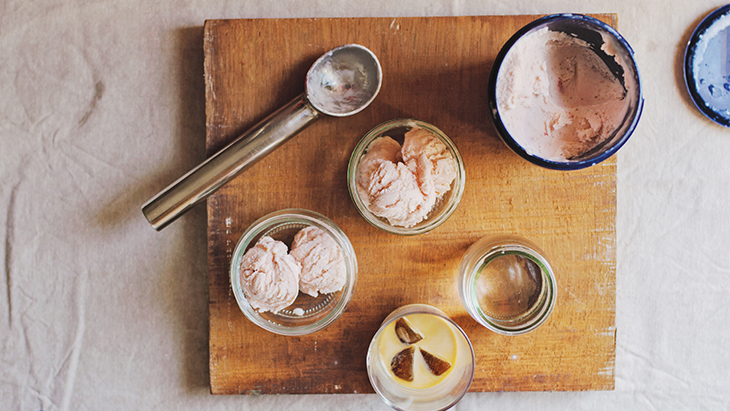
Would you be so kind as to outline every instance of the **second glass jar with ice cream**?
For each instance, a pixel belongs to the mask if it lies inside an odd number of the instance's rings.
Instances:
[[[305,335],[321,330],[336,321],[344,311],[352,298],[357,280],[357,260],[353,247],[345,233],[332,221],[319,213],[302,209],[284,209],[263,216],[246,229],[235,248],[231,257],[230,276],[232,291],[243,314],[253,323],[266,330],[276,334],[291,336]]]
[[[387,232],[402,235],[413,235],[427,232],[437,227],[449,218],[459,204],[464,190],[465,172],[462,158],[454,143],[438,127],[415,119],[395,119],[379,125],[365,135],[353,151],[348,167],[348,186],[351,197],[361,215],[371,224]]]

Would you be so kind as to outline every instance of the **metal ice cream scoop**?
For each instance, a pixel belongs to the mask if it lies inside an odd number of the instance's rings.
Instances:
[[[142,206],[142,212],[154,229],[160,230],[240,173],[268,154],[316,120],[321,113],[332,116],[341,117],[352,115],[362,110],[370,104],[379,92],[382,81],[382,69],[376,56],[364,46],[349,44],[334,49],[321,56],[310,68],[306,77],[305,92],[263,120],[220,151],[215,154],[173,183]]]

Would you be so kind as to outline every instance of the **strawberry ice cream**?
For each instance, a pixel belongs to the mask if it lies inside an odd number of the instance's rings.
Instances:
[[[371,143],[365,155],[360,161],[356,181],[358,194],[367,208],[374,214],[385,219],[393,226],[412,227],[425,219],[440,197],[451,189],[451,184],[456,176],[456,163],[445,145],[435,136],[426,130],[414,127],[405,134],[402,149],[396,140],[386,136],[378,138]]]
[[[300,290],[313,297],[341,290],[346,282],[347,271],[343,254],[334,239],[322,229],[311,226],[301,230],[295,235],[290,253],[286,244],[266,236],[262,237],[255,246],[249,249],[241,259],[240,268],[241,287],[250,305],[261,312],[271,311],[275,313],[291,305],[296,299]]]
[[[299,290],[313,297],[317,297],[319,293],[326,294],[342,290],[346,280],[346,268],[344,258],[338,246],[330,235],[318,227],[311,226],[301,230],[295,235],[290,254],[294,259],[300,263],[302,268],[299,280]]]
[[[630,98],[626,97],[634,84],[628,80],[623,85],[587,42],[562,32],[543,28],[527,35],[516,42],[507,54],[499,70],[496,96],[500,116],[506,128],[514,139],[530,154],[554,161],[569,161],[589,151],[611,137],[621,125],[630,108]],[[603,51],[612,56],[611,42],[605,39]]]
[[[259,240],[255,246],[246,251],[241,261],[241,286],[248,302],[252,307],[262,312],[271,311],[275,313],[292,304],[297,297],[299,289],[299,280],[301,273],[301,264],[288,254],[287,246],[283,242],[277,241],[265,235]]]
[[[419,180],[423,180],[427,179],[433,182],[435,193],[437,197],[442,196],[451,189],[451,184],[456,175],[456,163],[444,144],[438,140],[435,136],[426,130],[418,128],[414,128],[405,135],[404,143],[401,151],[403,160],[408,166],[417,176]],[[426,170],[430,168],[430,173]]]

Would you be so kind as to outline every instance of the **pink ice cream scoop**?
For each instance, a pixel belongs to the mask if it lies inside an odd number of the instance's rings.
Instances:
[[[344,257],[334,239],[322,229],[314,226],[310,226],[301,230],[295,235],[290,254],[294,259],[300,263],[302,268],[299,280],[299,290],[313,297],[317,297],[319,293],[326,294],[341,290],[346,282],[346,267]]]
[[[419,180],[430,179],[433,183],[436,196],[441,196],[451,189],[451,184],[455,178],[456,174],[456,163],[444,144],[428,131],[420,128],[414,128],[405,134],[404,143],[401,151],[403,160],[412,172],[414,172]],[[431,163],[431,173],[427,175],[425,163]]]
[[[367,154],[360,160],[358,171],[356,178],[358,188],[364,188],[361,193],[367,193],[367,187],[369,186],[371,177],[383,163],[396,163],[402,160],[401,152],[401,147],[399,143],[390,137],[382,137],[373,141],[369,146],[367,150]],[[364,201],[368,200],[369,195],[361,195]]]
[[[302,269],[301,265],[288,252],[287,246],[283,242],[277,241],[270,237],[264,236],[250,249],[245,253],[240,263],[241,277],[241,286],[248,302],[252,307],[262,312],[270,311],[275,313],[292,304],[297,297],[299,289],[299,280]]]
[[[442,195],[449,191],[456,176],[456,163],[444,144],[426,130],[414,127],[405,134],[403,147],[390,137],[385,136],[374,140],[368,148],[367,152],[360,162],[356,179],[358,194],[367,208],[374,214],[385,219],[393,226],[412,227],[424,220]]]

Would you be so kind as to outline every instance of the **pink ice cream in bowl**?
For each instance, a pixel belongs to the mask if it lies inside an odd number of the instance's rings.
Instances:
[[[452,140],[443,132],[431,124],[416,119],[397,119],[380,124],[365,135],[354,149],[349,162],[347,178],[350,195],[357,209],[366,221],[378,228],[396,235],[414,235],[429,232],[447,220],[457,208],[463,194],[465,179],[465,172],[462,157]]]
[[[266,330],[277,334],[293,336],[313,333],[327,327],[340,317],[352,298],[357,280],[358,267],[355,252],[347,236],[333,221],[316,212],[300,209],[286,209],[271,213],[254,222],[242,235],[232,255],[230,270],[230,277],[233,293],[242,312],[250,321]]]
[[[490,113],[500,137],[510,149],[531,163],[547,168],[561,170],[574,170],[592,166],[612,156],[624,145],[634,131],[640,118],[644,102],[640,78],[633,51],[627,41],[613,28],[597,19],[579,14],[558,14],[544,17],[527,24],[509,39],[498,54],[492,68],[488,89]]]

